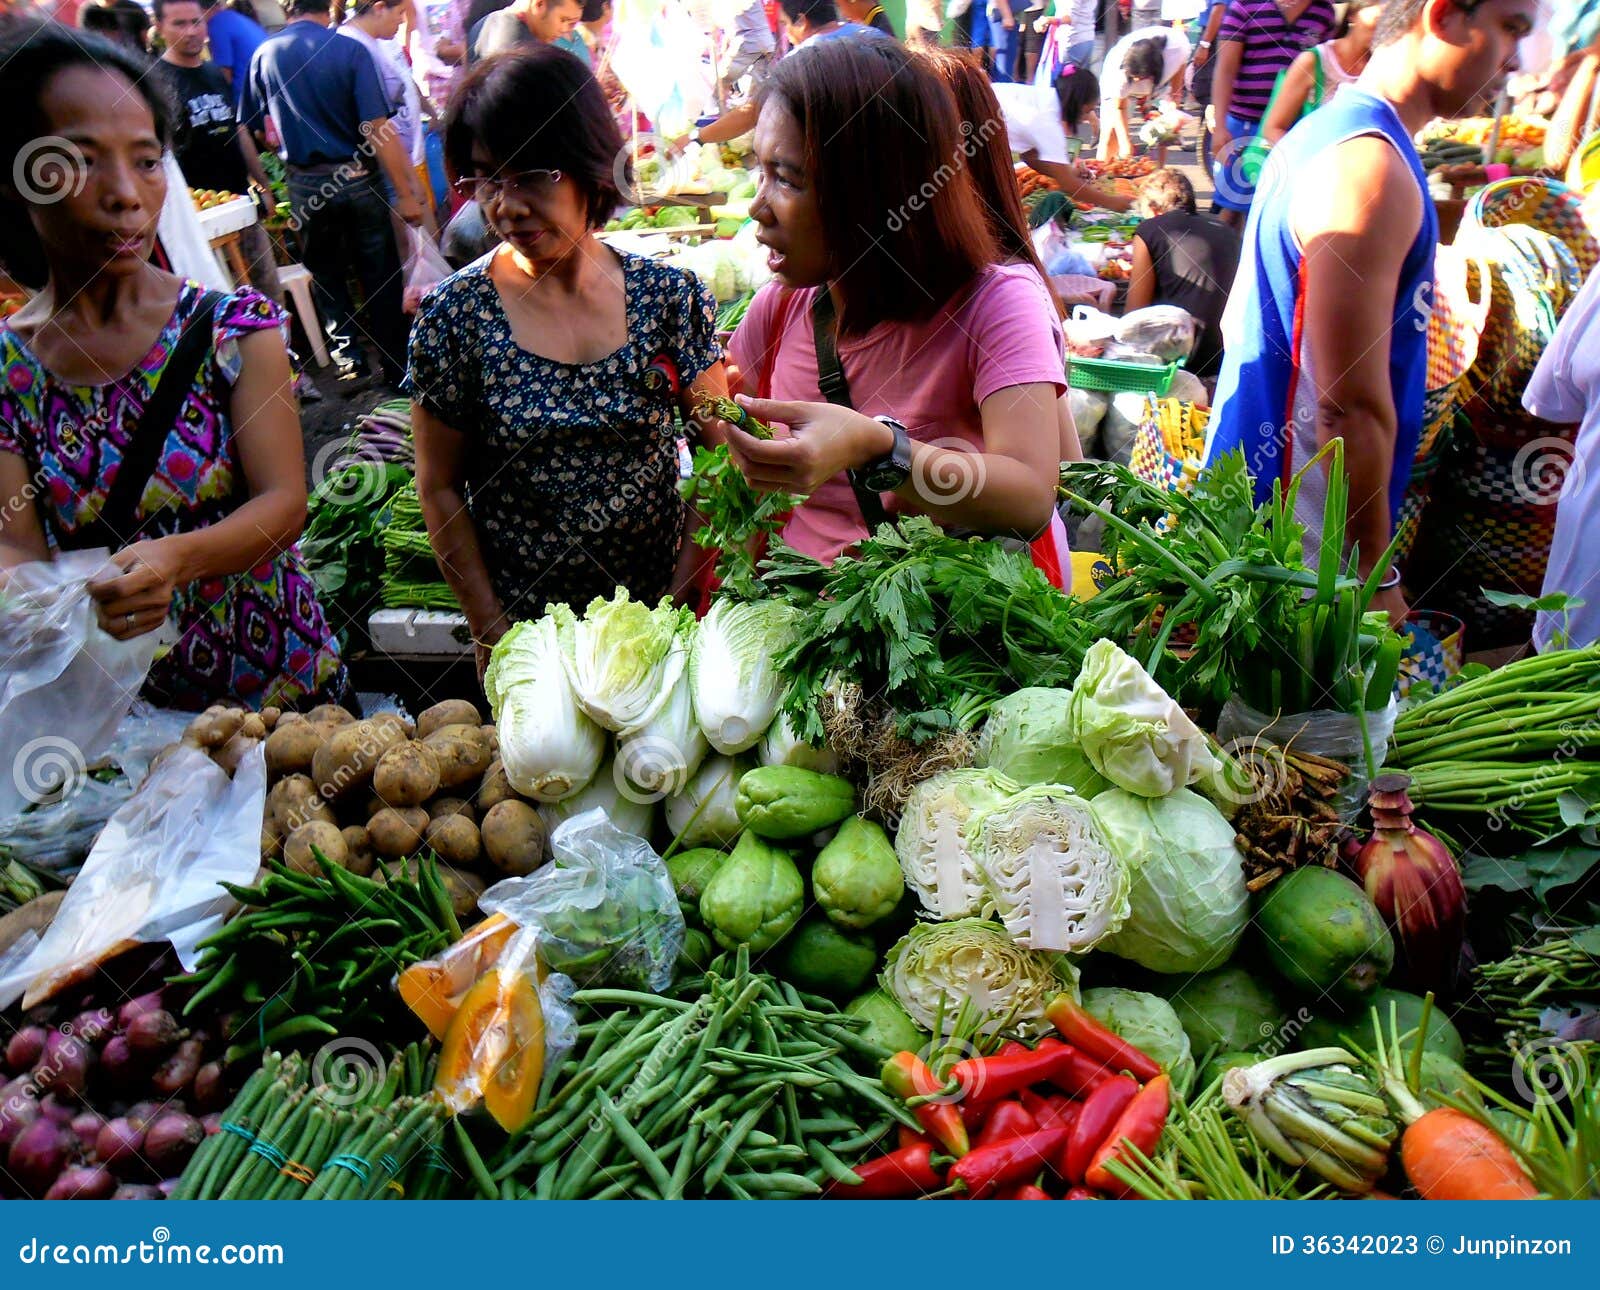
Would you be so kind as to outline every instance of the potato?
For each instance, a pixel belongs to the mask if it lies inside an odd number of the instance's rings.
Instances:
[[[437,797],[424,804],[431,818],[436,819],[447,816],[458,815],[463,816],[473,823],[477,823],[477,815],[471,803],[459,797]]]
[[[480,778],[489,765],[491,758],[488,747],[477,725],[458,724],[443,727],[434,731],[422,742],[434,751],[439,760],[440,770],[440,788],[457,788]]]
[[[388,726],[397,732],[402,739],[409,739],[410,735],[407,729],[407,724],[397,714],[390,712],[376,714],[368,719],[369,723],[376,726]]]
[[[491,807],[484,815],[481,831],[483,849],[492,865],[502,874],[513,877],[525,876],[539,868],[545,859],[547,847],[547,833],[542,819],[535,808],[519,800],[504,800]]]
[[[267,706],[262,709],[260,714],[265,730],[269,733],[276,728],[276,723],[283,714],[281,708],[274,706]]]
[[[477,901],[486,889],[487,885],[483,880],[475,875],[452,867],[446,864],[439,864],[439,873],[455,914],[460,919],[469,918],[478,912]]]
[[[287,716],[299,714],[287,714],[277,724],[266,740],[265,753],[269,777],[280,777],[292,774],[310,772],[316,751],[325,740],[324,730],[307,722],[303,717],[291,722]]]
[[[238,731],[247,715],[243,709],[222,707],[214,705],[192,721],[187,729],[194,734],[200,746],[210,749],[220,748]]]
[[[432,819],[425,832],[425,842],[441,860],[456,865],[470,865],[477,860],[481,852],[481,841],[478,828],[472,820],[460,815],[454,814]]]
[[[346,868],[359,876],[369,876],[372,872],[375,860],[368,831],[365,827],[353,826],[340,830],[347,849]]]
[[[485,814],[496,805],[506,800],[520,800],[504,770],[503,764],[497,757],[485,772],[475,799],[478,810]]]
[[[356,720],[351,713],[340,705],[324,704],[311,709],[306,715],[306,719],[314,724],[321,724],[336,727],[352,723]]]
[[[363,808],[356,814],[360,814],[363,823],[381,810],[388,809],[389,805],[374,793],[366,801]]]
[[[321,798],[310,778],[300,773],[283,778],[268,791],[266,802],[266,813],[280,831],[286,835],[293,832],[303,824],[314,821],[335,823],[333,808]]]
[[[415,806],[425,801],[435,793],[439,786],[439,764],[434,751],[425,745],[403,742],[388,749],[378,763],[374,773],[373,786],[375,795],[389,805],[397,807]]]
[[[420,740],[447,726],[460,724],[479,725],[483,719],[473,703],[463,700],[446,700],[427,709],[416,718],[416,738]]]
[[[370,784],[377,764],[390,748],[404,741],[404,736],[397,723],[377,719],[340,726],[317,750],[313,758],[312,776],[323,796],[331,801],[350,796]]]
[[[415,807],[403,808],[386,808],[378,812],[368,821],[367,828],[373,850],[379,855],[396,858],[410,855],[420,848],[429,822],[427,813]]]
[[[484,724],[480,726],[480,731],[488,745],[491,757],[498,757],[499,751],[498,731],[493,724]]]
[[[260,740],[265,739],[268,732],[267,726],[261,714],[257,713],[248,713],[240,724],[240,733],[249,738]]]
[[[283,847],[284,837],[274,821],[267,819],[263,822],[260,838],[261,855],[263,860],[281,858]]]
[[[313,847],[330,863],[345,866],[348,860],[348,849],[342,834],[336,825],[322,821],[311,821],[300,826],[289,835],[284,847],[285,861],[293,871],[310,875],[320,875],[322,871],[313,852]]]
[[[212,757],[216,764],[230,776],[234,774],[246,756],[262,743],[261,739],[247,736],[242,728],[220,747],[212,751]]]

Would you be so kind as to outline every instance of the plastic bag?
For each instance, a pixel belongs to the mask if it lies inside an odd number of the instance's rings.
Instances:
[[[1100,446],[1101,454],[1105,460],[1121,465],[1129,465],[1134,444],[1141,423],[1146,414],[1149,397],[1146,393],[1122,392],[1111,396],[1108,409],[1102,421]]]
[[[1116,335],[1121,320],[1088,306],[1080,305],[1074,308],[1071,315],[1063,324],[1063,331],[1069,353],[1090,358],[1101,357],[1105,347]]]
[[[424,295],[435,285],[454,271],[441,253],[424,233],[411,227],[408,231],[410,245],[406,262],[402,312],[415,314]]]
[[[570,976],[581,985],[609,984],[657,992],[669,986],[685,934],[684,920],[664,862],[644,839],[616,828],[602,810],[591,810],[570,819],[553,831],[551,845],[554,863],[527,877],[507,879],[490,888],[478,901],[484,913],[501,913],[523,928],[537,928],[539,956],[547,968]]]
[[[232,779],[203,752],[180,744],[161,757],[138,789],[113,815],[69,890],[49,928],[31,954],[0,981],[0,1009],[20,997],[27,1008],[90,972],[97,964],[135,943],[170,941],[186,971],[194,969],[199,957],[198,942],[219,928],[233,901],[218,884],[251,882],[260,865],[260,830],[266,794],[265,756],[259,745],[246,753]]]
[[[1275,719],[1258,711],[1235,695],[1227,701],[1218,717],[1216,732],[1219,743],[1230,753],[1236,740],[1249,743],[1258,737],[1276,745],[1339,761],[1351,767],[1351,774],[1340,787],[1336,807],[1344,823],[1351,823],[1363,807],[1368,783],[1367,748],[1371,747],[1375,767],[1381,769],[1398,713],[1398,701],[1392,697],[1385,709],[1359,716],[1330,710],[1281,715]]]
[[[0,774],[0,821],[16,814],[27,805],[62,799],[82,778],[88,765],[103,754],[123,716],[130,710],[152,662],[160,640],[154,632],[121,642],[99,628],[86,584],[107,564],[108,552],[100,550],[61,553],[55,560],[23,564],[9,571],[0,600],[0,714],[0,745],[11,761],[10,774]]]
[[[1086,458],[1095,459],[1101,455],[1101,428],[1110,403],[1108,395],[1102,392],[1084,390],[1074,387],[1068,387],[1068,406],[1078,433],[1080,445]]]
[[[1189,358],[1196,342],[1196,327],[1193,317],[1181,307],[1156,305],[1134,311],[1121,319],[1115,333],[1117,343],[1130,349],[1153,355],[1164,363]]]

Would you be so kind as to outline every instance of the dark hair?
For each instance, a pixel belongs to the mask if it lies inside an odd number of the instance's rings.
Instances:
[[[164,21],[166,11],[173,3],[194,3],[201,7],[202,13],[207,12],[207,7],[202,0],[152,0],[152,12],[154,19],[157,23]]]
[[[291,17],[308,14],[330,13],[332,9],[332,0],[286,0],[284,7],[287,15]]]
[[[507,8],[512,0],[474,0],[469,8],[463,24],[463,30],[469,33],[473,26],[491,13]]]
[[[503,170],[553,169],[572,179],[584,191],[590,225],[599,228],[621,202],[618,161],[625,156],[623,139],[600,86],[584,63],[570,52],[548,44],[539,44],[483,59],[472,68],[453,97],[445,125],[444,146],[447,168],[455,178],[474,174],[473,145],[477,141]]]
[[[6,112],[0,114],[0,262],[16,281],[31,288],[43,287],[48,278],[48,267],[29,216],[28,204],[12,185],[19,167],[29,164],[23,152],[52,132],[40,103],[48,86],[57,75],[75,67],[88,67],[115,72],[129,81],[152,113],[156,136],[164,146],[170,142],[173,110],[162,79],[152,74],[153,63],[118,43],[55,23],[18,19],[0,25],[0,66],[6,67]],[[36,164],[49,164],[41,153]]]
[[[611,0],[584,0],[580,17],[580,21],[587,24],[595,22],[600,19]]]
[[[1434,0],[1387,0],[1384,6],[1384,12],[1374,32],[1374,47],[1386,45],[1397,41],[1410,32],[1422,19],[1429,5]],[[1470,14],[1479,9],[1485,0],[1453,0],[1453,7]]]
[[[145,49],[151,18],[137,0],[111,0],[107,5],[87,5],[79,10],[79,26],[85,31],[105,36],[113,40],[121,39],[132,43],[141,50]]]
[[[1063,121],[1069,133],[1075,133],[1079,127],[1086,111],[1098,104],[1100,92],[1098,79],[1092,71],[1085,67],[1078,67],[1057,77],[1054,85]]]
[[[1159,85],[1164,78],[1164,56],[1167,44],[1165,34],[1135,41],[1125,53],[1122,66],[1125,77],[1130,81],[1149,80]]]
[[[965,166],[987,214],[990,229],[1003,257],[1032,265],[1049,290],[1049,277],[1033,243],[1017,183],[1003,114],[988,77],[974,53],[926,45],[914,51],[914,56],[931,68],[951,91],[964,135]]]
[[[1139,184],[1138,196],[1141,206],[1153,217],[1175,210],[1183,210],[1192,215],[1197,213],[1196,195],[1190,180],[1179,171],[1169,168],[1162,168],[1154,171]]]
[[[809,44],[779,61],[759,93],[763,105],[776,97],[795,116],[805,143],[804,164],[815,189],[830,266],[829,275],[840,295],[839,331],[859,335],[880,321],[926,320],[1000,255],[973,182],[964,170],[955,100],[940,79],[897,42],[840,40]]]
[[[814,29],[840,20],[835,0],[780,0],[780,7],[787,20],[792,23],[805,18]]]

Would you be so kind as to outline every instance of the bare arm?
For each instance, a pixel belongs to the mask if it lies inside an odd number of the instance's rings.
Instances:
[[[722,143],[741,136],[754,128],[759,112],[757,104],[751,101],[736,106],[714,121],[698,130],[700,141],[706,143]]]
[[[1235,83],[1241,67],[1244,47],[1241,41],[1228,40],[1219,47],[1216,54],[1217,66],[1214,76],[1212,101],[1216,125],[1216,135],[1223,140],[1220,145],[1214,143],[1214,152],[1220,152],[1230,137],[1226,129],[1225,118],[1231,111]]]
[[[1194,64],[1197,69],[1202,68],[1211,57],[1226,9],[1226,4],[1221,4],[1213,7],[1209,15],[1200,42],[1203,48],[1197,48],[1194,58]]]
[[[414,226],[421,225],[423,218],[423,204],[419,195],[416,175],[404,151],[397,131],[389,118],[378,118],[363,123],[362,132],[371,140],[378,159],[389,179],[395,193],[394,211],[408,224]]]
[[[699,418],[695,417],[695,406],[702,397],[723,397],[729,393],[728,371],[719,361],[696,378],[684,392],[680,404],[685,426],[693,429],[701,443],[711,446],[722,441],[715,422],[702,426]],[[678,603],[686,603],[704,566],[714,563],[715,553],[699,547],[693,540],[693,533],[700,523],[699,515],[685,504],[684,527],[677,566],[675,570],[670,593]]]
[[[90,585],[103,628],[124,639],[156,629],[166,618],[175,590],[199,580],[235,574],[274,558],[297,539],[304,526],[307,502],[303,443],[287,354],[281,335],[275,330],[250,333],[237,341],[242,365],[229,404],[235,443],[249,496],[247,501],[221,521],[203,529],[135,543],[112,555],[120,574]]]
[[[1547,166],[1559,173],[1564,172],[1578,146],[1583,140],[1585,127],[1590,116],[1593,96],[1600,91],[1600,52],[1590,52],[1582,58],[1553,116],[1544,149]]]
[[[1051,179],[1071,198],[1078,203],[1121,212],[1131,209],[1132,199],[1100,188],[1082,177],[1074,164],[1047,162],[1040,159],[1034,150],[1028,149],[1021,154],[1025,162],[1033,169]]]
[[[259,152],[248,130],[241,125],[236,132],[244,159],[247,172],[251,180],[264,192],[268,194],[272,192],[270,180],[261,161]]]
[[[1315,66],[1318,56],[1314,50],[1308,50],[1298,56],[1291,66],[1262,126],[1262,133],[1268,144],[1275,145],[1300,120],[1314,83]]]
[[[1077,462],[1085,459],[1080,440],[1070,406],[1069,397],[1064,394],[1057,399],[1057,415],[1059,439],[1059,457],[1061,462]]]
[[[1329,165],[1319,166],[1296,195],[1291,218],[1305,252],[1305,326],[1312,370],[1318,374],[1318,442],[1343,437],[1350,492],[1346,542],[1359,545],[1359,567],[1365,574],[1390,542],[1391,530],[1389,495],[1398,425],[1389,372],[1394,309],[1403,264],[1422,217],[1421,197],[1403,162],[1385,141],[1362,137],[1338,147]]]
[[[0,570],[29,562],[48,560],[50,555],[44,529],[34,503],[38,490],[25,459],[13,453],[0,451]]]
[[[1128,313],[1155,303],[1157,288],[1155,267],[1147,246],[1141,237],[1135,236],[1133,243],[1132,269],[1125,307]]]

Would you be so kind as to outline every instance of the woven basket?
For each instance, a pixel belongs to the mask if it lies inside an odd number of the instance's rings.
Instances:
[[[1600,184],[1600,129],[1588,136],[1573,155],[1566,174],[1566,184],[1577,193],[1588,193]]]
[[[1510,178],[1488,185],[1469,204],[1462,226],[1496,229],[1509,224],[1524,224],[1540,229],[1566,242],[1578,264],[1581,273],[1586,276],[1600,260],[1600,244],[1584,215],[1581,196],[1558,181],[1532,178]]]
[[[1130,455],[1130,468],[1137,477],[1173,492],[1188,491],[1198,473],[1203,456],[1211,410],[1176,399],[1154,399],[1146,399],[1145,411],[1135,436]]]
[[[1474,363],[1463,383],[1462,402],[1475,416],[1510,414],[1520,411],[1522,395],[1556,328],[1555,307],[1519,246],[1498,230],[1477,229],[1469,234],[1464,230],[1461,240],[1484,262],[1491,291],[1491,306]]]

